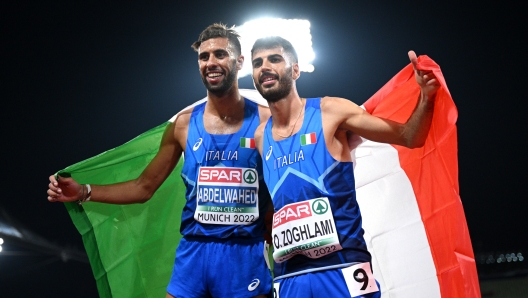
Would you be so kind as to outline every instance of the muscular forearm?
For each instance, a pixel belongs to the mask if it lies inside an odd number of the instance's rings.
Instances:
[[[402,135],[404,142],[404,146],[411,148],[415,148],[423,146],[428,135],[432,120],[435,102],[435,94],[430,99],[428,96],[421,93],[415,109],[407,122],[402,126]]]
[[[124,204],[143,203],[149,200],[152,196],[155,190],[150,190],[143,186],[136,180],[133,180],[125,182],[109,185],[91,185],[92,189],[90,201],[103,203],[116,204]]]
[[[125,182],[108,185],[80,184],[72,178],[67,175],[62,176],[59,174],[58,176],[52,175],[49,177],[50,181],[48,192],[48,200],[51,202],[79,202],[83,203],[88,201],[115,204],[123,204],[142,203],[150,199],[160,184],[162,182],[156,181],[147,183],[141,175],[138,179]],[[164,177],[161,176],[157,178],[163,180]]]

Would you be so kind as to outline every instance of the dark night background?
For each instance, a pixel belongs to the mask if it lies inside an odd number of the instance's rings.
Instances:
[[[1,3],[1,54],[2,184],[0,206],[25,228],[59,246],[83,250],[81,239],[62,204],[50,204],[46,198],[48,176],[67,166],[115,147],[164,122],[185,106],[205,96],[197,65],[197,56],[190,46],[205,27],[215,22],[238,25],[260,16],[306,19],[311,22],[315,72],[302,74],[297,84],[301,96],[308,97],[327,95],[344,97],[361,104],[408,63],[407,50],[428,55],[440,65],[459,112],[459,173],[460,191],[475,253],[507,251],[528,253],[526,187],[526,140],[527,136],[526,103],[526,3],[505,1],[465,3],[404,1],[400,4],[378,1],[176,1],[154,4],[125,1],[14,1]],[[59,258],[5,242],[0,257],[0,297],[20,297],[38,294],[45,297],[97,297],[95,282],[89,264],[70,260],[64,262]],[[501,268],[489,269],[479,265],[479,276],[489,276]],[[240,78],[240,88],[253,88],[251,78]]]

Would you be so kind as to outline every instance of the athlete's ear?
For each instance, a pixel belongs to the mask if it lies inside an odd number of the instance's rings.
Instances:
[[[241,70],[243,66],[244,61],[244,57],[245,56],[241,55],[237,58],[237,70]]]
[[[300,69],[298,63],[294,63],[292,66],[292,76],[294,80],[297,80],[300,76]]]

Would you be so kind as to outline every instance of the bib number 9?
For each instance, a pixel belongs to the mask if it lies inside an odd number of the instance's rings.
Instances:
[[[365,270],[361,268],[359,268],[355,270],[353,274],[354,279],[359,283],[363,283],[363,285],[360,289],[360,290],[364,290],[367,288],[369,281],[368,275],[367,274]]]
[[[346,268],[341,269],[342,272],[349,291],[352,297],[364,295],[370,293],[379,291],[379,289],[375,279],[372,273],[371,267],[369,261],[364,263],[360,263]]]

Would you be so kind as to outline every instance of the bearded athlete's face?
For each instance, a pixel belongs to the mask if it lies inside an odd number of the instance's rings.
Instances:
[[[254,53],[252,59],[253,77],[254,85],[261,95],[269,102],[276,102],[286,97],[293,90],[292,86],[294,81],[293,70],[296,63],[291,63],[281,46],[276,48],[259,50]]]
[[[234,83],[237,78],[237,74],[242,65],[243,60],[243,56],[236,57],[235,51],[229,43],[228,38],[212,38],[201,43],[198,53],[198,61],[202,79],[203,82],[208,91],[217,94],[222,94],[232,88]]]

